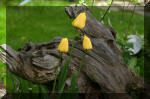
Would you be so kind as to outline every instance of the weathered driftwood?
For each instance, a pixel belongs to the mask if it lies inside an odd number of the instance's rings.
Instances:
[[[118,48],[113,35],[110,30],[101,23],[94,18],[90,12],[87,7],[83,6],[78,7],[76,6],[70,6],[65,9],[70,18],[75,18],[78,14],[82,12],[86,12],[87,19],[86,21],[86,25],[83,30],[79,30],[81,36],[81,40],[75,41],[69,40],[70,48],[74,42],[74,47],[69,65],[69,70],[67,79],[66,84],[66,90],[70,85],[70,80],[72,74],[77,72],[81,59],[85,55],[84,63],[81,71],[80,76],[78,79],[77,88],[78,86],[80,93],[84,92],[87,93],[91,92],[92,93],[109,92],[107,93],[126,93],[130,89],[138,90],[139,89],[143,89],[144,87],[143,79],[138,76],[134,73],[124,64],[120,49]],[[38,44],[34,44],[30,42],[28,43],[18,51],[13,50],[11,47],[3,45],[1,47],[5,50],[7,55],[6,62],[8,69],[13,73],[17,75],[35,83],[40,83],[45,84],[50,82],[54,80],[56,67],[58,63],[59,56],[59,52],[57,50],[58,45],[61,39],[61,38],[57,37],[49,42]],[[93,46],[93,50],[85,51],[82,47],[82,37],[84,33],[91,39]],[[70,54],[69,52],[65,54],[64,53],[62,58],[61,65],[59,68],[59,73],[63,65],[67,59]],[[4,60],[5,53],[0,51],[1,60],[5,61]],[[123,98],[126,99],[128,98]]]

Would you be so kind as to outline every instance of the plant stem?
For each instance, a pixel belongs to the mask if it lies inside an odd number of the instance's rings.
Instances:
[[[60,56],[58,64],[56,68],[56,73],[53,85],[52,93],[55,93],[56,82],[58,74],[58,70],[61,62],[62,54],[61,52],[60,55]]]
[[[78,74],[77,74],[79,77],[79,74],[83,66],[84,61],[86,53],[82,56],[82,58],[80,64],[79,71],[78,69]]]
[[[74,92],[78,92],[78,90],[76,90],[76,86],[77,80],[80,74],[80,72],[82,68],[84,62],[85,56],[86,55],[85,53],[82,57],[81,62],[80,60],[79,71],[78,69],[77,73],[73,74],[71,81],[71,85],[69,91],[69,92],[74,93]]]
[[[74,42],[72,42],[72,47],[70,51],[70,55],[66,62],[65,63],[61,71],[58,85],[58,91],[59,93],[63,93],[64,89],[67,76],[68,69],[69,67],[69,63],[71,59],[72,53],[74,46]]]

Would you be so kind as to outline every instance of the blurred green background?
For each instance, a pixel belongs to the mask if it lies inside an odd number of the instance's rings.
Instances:
[[[6,43],[6,8],[1,6],[0,7],[0,45]],[[6,69],[5,64],[4,66],[0,60],[0,82],[6,82]]]
[[[52,38],[57,37],[67,37],[73,39],[74,37],[79,35],[78,31],[75,30],[71,24],[72,20],[68,17],[64,11],[64,7],[73,3],[78,3],[76,2],[63,1],[53,2],[45,2],[41,1],[44,3],[31,2],[26,4],[26,7],[15,7],[13,6],[19,4],[18,1],[16,2],[10,3],[11,7],[7,7],[7,44],[12,45],[10,46],[16,50],[22,46],[27,42],[30,41],[35,43],[46,42],[51,40]],[[117,33],[117,40],[116,40],[123,52],[123,56],[126,64],[134,71],[139,75],[143,76],[144,74],[144,47],[142,47],[142,49],[140,53],[136,55],[131,56],[129,51],[126,49],[131,46],[127,44],[127,36],[131,34],[136,35],[138,35],[144,42],[144,16],[133,13],[129,11],[110,11],[106,16],[103,23],[108,27],[109,27],[108,19],[109,19],[114,29]],[[34,84],[21,78],[16,76],[9,72],[7,72],[7,91],[11,93],[46,93],[49,91],[48,90],[45,86],[41,85]],[[0,44],[6,43],[6,9],[4,5],[0,7]],[[89,7],[93,15],[100,21],[105,12],[105,10],[95,7]],[[4,65],[0,62],[0,81],[6,83],[6,66]],[[32,6],[42,6],[42,5],[46,6],[50,6],[48,7],[31,7]],[[91,6],[91,3],[86,3]],[[27,7],[29,5],[30,7]]]

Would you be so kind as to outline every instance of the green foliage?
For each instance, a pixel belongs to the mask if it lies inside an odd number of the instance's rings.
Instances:
[[[61,93],[62,93],[64,89],[67,76],[69,64],[71,57],[72,52],[71,50],[70,55],[64,65],[60,74],[58,85],[58,92]]]
[[[69,88],[68,92],[73,93],[78,93],[78,89],[76,88],[77,80],[78,76],[75,74],[72,76],[70,89]]]
[[[52,93],[55,93],[56,82],[57,80],[58,72],[58,68],[59,68],[61,63],[62,53],[60,53],[60,56],[58,64],[56,69],[56,73],[53,85]]]
[[[49,92],[47,88],[46,87],[42,85],[34,84],[28,81],[16,76],[9,72],[7,72],[7,86],[6,86],[8,94],[9,93],[48,93]]]
[[[60,74],[58,85],[58,92],[61,93],[62,93],[64,89],[67,76],[69,65],[69,61],[70,63],[72,53],[74,46],[73,42],[72,41],[72,46],[70,51],[70,55],[66,61],[64,65]],[[76,84],[76,75],[73,75],[72,78],[71,82],[71,86],[70,90],[66,91],[72,93],[73,89],[75,91],[74,89],[78,90],[75,88]]]
[[[32,1],[25,4],[24,6],[65,6],[73,4],[75,2],[63,1],[45,1],[41,0],[37,1],[32,0]],[[19,2],[20,4],[22,0],[21,1],[11,2],[8,3],[9,6],[18,6],[19,4]]]
[[[143,4],[142,0],[133,0],[131,1],[134,5],[138,5]]]
[[[81,6],[82,5],[86,5],[86,4],[85,0],[79,0],[79,1],[78,5]]]
[[[0,13],[1,11],[0,16],[0,45],[6,43],[6,27],[5,29],[6,25],[6,8],[2,6],[0,6]],[[4,82],[5,87],[6,85],[6,66],[3,64],[2,63],[0,60],[0,82]]]
[[[73,74],[71,81],[71,85],[69,90],[67,90],[71,93],[78,93],[78,89],[76,88],[78,77],[79,79],[80,73],[80,72],[82,68],[84,62],[85,56],[86,55],[85,53],[83,57],[82,55],[82,59],[81,59],[79,68],[77,72],[78,73]]]
[[[5,4],[6,6],[6,0],[1,0],[0,3],[0,5],[4,6]]]
[[[112,1],[113,0],[107,0],[106,2],[108,6],[110,6]]]

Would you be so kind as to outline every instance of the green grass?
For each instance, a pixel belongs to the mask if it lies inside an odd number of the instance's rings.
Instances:
[[[49,41],[55,37],[67,37],[73,39],[74,37],[79,35],[78,31],[75,30],[71,24],[72,20],[73,19],[69,19],[69,18],[64,11],[64,7],[56,7],[52,6],[54,7],[10,7],[7,9],[7,44],[11,45],[12,48],[16,49],[16,50],[22,46],[27,42],[30,41],[34,43],[46,42]],[[106,26],[108,26],[108,22],[107,20],[109,17],[113,27],[117,33],[117,42],[121,42],[120,46],[125,45],[124,34],[126,34],[127,29],[129,24],[130,24],[128,32],[128,34],[136,34],[140,36],[143,39],[142,37],[144,32],[144,16],[135,14],[131,21],[130,19],[132,14],[132,13],[128,12],[124,12],[122,17],[122,12],[117,11],[112,11],[106,15],[104,22]],[[8,88],[9,92],[14,92],[19,93],[17,92],[23,93],[27,93],[31,92],[28,88],[33,88],[32,93],[37,93],[41,92],[43,93],[48,92],[46,88],[45,87],[41,85],[37,85],[30,82],[22,79],[22,78],[15,76],[10,73],[7,73]],[[1,6],[0,11],[1,12],[2,10],[2,14],[0,14],[0,26],[0,44],[6,43],[5,41],[6,39],[6,31],[5,27],[6,27],[5,21],[6,19],[5,12],[5,8]],[[136,64],[134,68],[133,69],[138,67],[142,70],[143,63],[141,62],[143,53],[139,56],[129,56],[128,54],[123,57],[130,59],[134,57],[138,58],[138,60],[134,59],[132,59]],[[104,10],[101,10],[97,8],[90,8],[93,14],[99,21],[104,13]],[[2,63],[0,63],[0,71],[3,70],[0,74],[0,79],[1,81],[4,76],[1,74],[5,73],[5,65],[2,65]],[[19,88],[17,91],[16,88],[16,84],[19,84]],[[44,92],[39,90],[44,89]]]
[[[7,43],[13,47],[15,49],[19,48],[20,47],[25,43],[28,41],[31,41],[35,43],[44,42],[46,42],[57,36],[60,37],[67,37],[72,39],[76,36],[80,34],[76,31],[74,29],[71,25],[72,19],[70,19],[64,11],[64,7],[27,7],[21,8],[9,7],[8,10],[9,13],[10,11],[10,15],[8,12],[7,19],[8,23],[7,36]],[[108,25],[108,20],[107,22],[108,16],[110,19],[113,27],[117,33],[119,39],[123,34],[126,34],[126,30],[127,30],[131,15],[131,13],[125,12],[123,17],[119,17],[123,14],[120,12],[114,12],[113,10],[113,12],[107,15],[104,21],[107,27]],[[136,15],[136,13],[131,21],[131,24],[129,28],[128,34],[137,34],[141,37],[143,36],[144,30],[144,18],[140,15]],[[104,11],[100,11],[99,9],[95,8],[91,8],[91,10],[95,10],[92,12],[95,17],[99,20],[101,19],[101,15],[103,15]],[[136,25],[136,26],[134,29],[133,27]],[[119,22],[123,21],[122,22],[122,23]],[[58,9],[60,10],[55,10]],[[101,14],[99,13],[102,12]]]
[[[79,0],[77,0],[73,2],[69,2],[69,0],[54,0],[46,1],[40,0],[36,1],[32,0],[32,1],[25,4],[24,6],[66,6],[74,4],[78,4],[79,2]],[[16,0],[8,2],[8,5],[11,6],[19,6],[19,4],[20,4],[22,0],[20,0],[14,1]],[[86,0],[86,4],[89,6],[92,6],[92,2],[89,0],[87,2]]]
[[[61,1],[44,1],[40,0],[42,1],[38,0],[40,1],[32,1],[24,5],[25,6],[65,6],[70,5],[75,3],[75,2]],[[18,6],[20,2],[11,2],[7,5],[12,6]]]
[[[6,25],[6,11],[5,7],[1,6],[0,7],[0,13],[1,11],[0,16],[0,45],[6,43],[6,27],[5,29]],[[0,63],[0,82],[1,82],[7,78],[5,78],[6,76],[6,66],[2,64],[1,60]]]
[[[13,47],[15,49],[19,48],[20,47],[25,43],[28,41],[31,41],[35,43],[44,42],[46,42],[50,40],[55,37],[67,37],[72,39],[77,35],[80,33],[77,33],[71,25],[71,21],[73,21],[69,19],[67,15],[64,11],[64,7],[29,7],[19,8],[9,7],[7,11],[9,12],[7,15],[7,21],[10,22],[6,25],[8,25],[7,34],[7,43]],[[55,10],[58,9],[60,10]]]

